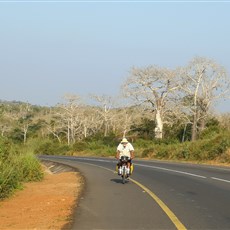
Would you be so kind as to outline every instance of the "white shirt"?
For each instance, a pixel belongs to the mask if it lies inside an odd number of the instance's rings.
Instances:
[[[128,144],[124,145],[121,143],[120,143],[117,148],[117,151],[121,152],[120,153],[120,157],[122,156],[126,156],[131,157],[130,155],[130,151],[134,151],[134,149],[131,143],[126,143]]]

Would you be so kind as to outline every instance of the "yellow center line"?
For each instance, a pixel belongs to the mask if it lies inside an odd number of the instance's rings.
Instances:
[[[169,218],[178,230],[187,230],[187,229],[176,216],[167,206],[164,202],[149,189],[137,181],[133,179],[130,178],[130,182],[131,181],[136,184],[136,185],[140,187],[153,198],[158,205],[159,205]],[[88,163],[84,163],[87,164],[99,167],[105,169],[114,173],[115,174],[117,174],[117,172],[113,170],[106,168],[105,167],[92,164]]]
[[[156,196],[153,192],[143,185],[135,180],[130,178],[131,181],[140,187],[145,191],[153,198],[166,214],[170,219],[176,227],[179,230],[186,230],[186,228],[180,221],[176,216],[164,203],[161,199]]]

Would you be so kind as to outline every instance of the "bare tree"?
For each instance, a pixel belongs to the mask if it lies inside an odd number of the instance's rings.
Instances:
[[[145,112],[145,108],[141,106],[131,106],[125,105],[127,106],[122,106],[116,109],[115,108],[113,112],[114,116],[112,122],[113,132],[117,135],[121,137],[130,137],[130,133],[135,130],[135,125],[141,124],[140,123],[144,120],[141,120],[148,117],[149,114],[146,110]],[[132,136],[134,135],[132,132]]]
[[[181,81],[180,89],[182,93],[181,96],[181,100],[184,107],[185,114],[192,117],[191,124],[192,122],[192,141],[197,140],[197,135],[198,129],[203,130],[205,126],[205,122],[209,112],[213,105],[220,99],[229,97],[229,92],[230,80],[224,68],[213,61],[205,58],[197,57],[192,60],[187,67],[185,67],[181,75]]]
[[[32,106],[27,103],[21,103],[17,105],[19,106],[9,105],[5,107],[3,105],[1,112],[1,125],[0,123],[1,131],[1,135],[4,136],[16,127],[18,127],[21,132],[22,132],[23,138],[23,142],[26,143],[28,129],[32,122],[32,111],[31,107]]]
[[[1,113],[0,120],[0,124],[1,136],[4,137],[7,133],[8,132],[12,129],[12,123],[14,120],[13,116],[10,115],[12,114],[6,111],[4,111]]]
[[[75,143],[76,139],[76,135],[79,130],[81,127],[81,120],[80,115],[81,111],[80,107],[81,107],[80,101],[81,101],[79,96],[75,95],[65,95],[64,98],[66,101],[66,103],[62,104],[59,105],[59,109],[60,107],[62,111],[60,115],[64,124],[65,124],[66,130],[67,139],[68,145]]]
[[[161,68],[156,66],[151,66],[144,68],[132,68],[130,75],[124,85],[123,90],[125,95],[134,99],[136,103],[140,103],[141,104],[146,103],[151,105],[155,121],[156,122],[155,135],[156,138],[162,139],[163,135],[164,113],[167,107],[168,102],[171,95],[178,87],[176,79],[176,72],[165,68]]]
[[[54,116],[54,119],[53,119],[48,123],[46,125],[47,130],[56,138],[57,138],[58,142],[61,143],[61,138],[60,136],[63,131],[63,124],[60,120],[59,118],[58,120],[56,116]]]
[[[97,132],[101,129],[103,122],[101,118],[101,116],[98,112],[98,109],[94,107],[86,106],[84,109],[82,119],[82,124],[83,128],[82,132],[84,137],[85,138],[96,133]]]
[[[103,121],[104,131],[104,136],[107,136],[110,128],[111,122],[111,121],[113,118],[113,113],[111,112],[114,105],[114,102],[111,96],[104,95],[100,96],[96,95],[93,95],[92,98],[96,100],[99,104],[98,112],[101,116]]]
[[[32,120],[32,110],[31,105],[27,103],[26,104],[22,103],[24,104],[21,104],[19,108],[20,108],[20,110],[18,114],[17,113],[18,118],[18,122],[21,129],[22,129],[23,135],[23,140],[24,144],[26,143],[27,139],[27,135],[29,126],[30,126],[33,121]]]

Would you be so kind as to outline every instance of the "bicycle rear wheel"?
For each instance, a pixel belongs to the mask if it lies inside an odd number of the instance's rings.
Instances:
[[[122,183],[125,184],[126,176],[126,169],[127,168],[123,167],[122,174]]]

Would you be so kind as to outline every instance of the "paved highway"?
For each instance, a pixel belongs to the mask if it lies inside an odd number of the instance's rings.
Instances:
[[[204,230],[213,229],[230,230],[230,167],[219,167],[180,163],[165,162],[157,161],[133,160],[134,166],[134,172],[129,182],[123,185],[119,176],[114,173],[115,167],[117,160],[110,158],[66,157],[61,156],[42,156],[41,158],[69,165],[78,169],[86,179],[86,187],[76,212],[73,225],[73,229],[175,229],[200,229]]]

